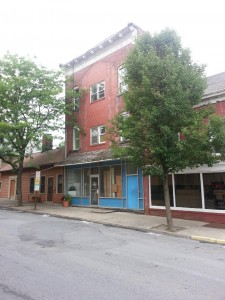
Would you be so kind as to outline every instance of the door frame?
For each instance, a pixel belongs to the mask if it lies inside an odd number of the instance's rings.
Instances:
[[[90,176],[90,205],[93,206],[99,206],[99,175],[97,174],[93,174],[91,175]],[[92,198],[91,189],[92,182],[92,178],[97,178],[98,180],[98,190],[97,188],[98,192],[97,194],[98,196],[98,203],[96,205],[91,203]]]
[[[9,180],[8,195],[8,199],[10,199],[15,200],[16,198],[17,183],[17,177],[15,176],[16,177],[12,176],[12,178],[10,175]],[[10,198],[11,183],[13,181],[15,181],[14,194],[12,198]]]

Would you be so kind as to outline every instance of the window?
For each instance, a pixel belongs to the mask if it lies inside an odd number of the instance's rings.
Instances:
[[[80,107],[80,100],[79,87],[74,87],[74,96],[73,100],[74,110],[78,110]]]
[[[125,68],[123,65],[119,67],[118,70],[118,93],[121,94],[127,90],[127,86],[124,81],[125,73]]]
[[[90,101],[93,102],[99,99],[100,99],[104,98],[105,94],[105,83],[103,82],[99,82],[101,83],[98,83],[90,87]]]
[[[163,184],[162,179],[158,176],[151,176],[151,202],[153,206],[165,206],[164,192],[163,188]],[[168,180],[169,187],[170,201],[170,206],[174,208],[173,192],[172,177],[173,176],[169,175]]]
[[[2,182],[0,180],[0,192],[2,188]]]
[[[34,177],[31,177],[30,180],[30,193],[34,193],[34,184],[35,180],[34,182]]]
[[[122,197],[122,185],[121,166],[119,165],[115,166],[101,168],[100,173],[100,193],[101,197],[108,197],[117,198]]]
[[[175,189],[176,207],[199,208],[202,208],[201,190],[200,179],[200,175],[198,174],[176,174],[174,175],[175,183]]]
[[[120,137],[120,142],[128,142],[129,140],[130,139],[126,139],[123,135],[123,131],[121,129],[120,134],[121,134]],[[121,116],[124,122],[126,119],[127,117],[128,119],[129,113],[125,111],[126,112],[121,113]]]
[[[45,176],[41,176],[40,190],[40,193],[45,193]]]
[[[81,196],[81,169],[68,169],[67,172],[67,192],[73,197],[77,196]]]
[[[89,197],[90,195],[90,181],[91,169],[87,168],[85,168],[83,174],[83,196]]]
[[[91,128],[91,145],[104,143],[106,139],[106,133],[105,126],[97,126],[99,127],[95,127]]]
[[[74,127],[73,132],[73,150],[78,150],[80,147],[80,131],[78,127]]]
[[[63,175],[61,174],[60,173],[57,177],[57,193],[63,193]]]

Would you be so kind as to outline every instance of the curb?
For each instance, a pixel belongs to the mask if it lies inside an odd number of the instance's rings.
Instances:
[[[196,236],[194,235],[190,237],[192,240],[196,240],[202,242],[209,243],[218,244],[225,245],[225,240],[212,238],[201,236]]]
[[[96,224],[100,224],[107,227],[121,228],[124,229],[132,230],[145,233],[151,233],[159,235],[164,235],[174,237],[190,239],[190,236],[186,235],[187,236],[178,233],[166,231],[162,231],[149,228],[149,229],[131,226],[127,225],[112,223],[106,223],[103,221],[99,221],[95,220],[95,221],[77,217],[70,216],[60,215],[54,213],[42,211],[40,211],[33,209],[27,209],[25,210],[22,208],[11,206],[12,207],[1,206],[0,204],[0,209],[23,212],[24,213],[30,213],[38,215],[41,215],[46,214],[52,217],[71,220],[80,221],[85,221]]]
[[[184,235],[177,233],[165,231],[162,230],[162,231],[149,228],[149,229],[142,228],[126,225],[120,224],[106,223],[103,221],[95,221],[77,217],[75,217],[60,215],[43,211],[37,211],[33,209],[29,209],[25,210],[21,208],[13,206],[9,207],[10,206],[1,206],[0,204],[0,209],[10,210],[15,211],[17,211],[25,213],[30,213],[40,215],[46,214],[52,217],[60,218],[64,219],[80,221],[85,221],[110,227],[127,229],[146,233],[151,233],[169,236],[189,239],[205,243],[207,243],[225,245],[225,240],[206,237],[202,236],[192,235]]]

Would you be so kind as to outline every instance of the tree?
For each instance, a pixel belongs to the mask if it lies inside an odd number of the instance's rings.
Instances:
[[[58,130],[63,128],[60,120],[64,114],[65,104],[64,98],[61,96],[63,91],[64,81],[60,72],[56,71],[48,70],[42,66],[38,65],[29,58],[21,57],[7,53],[0,61],[0,142],[0,159],[11,165],[17,176],[18,206],[22,205],[22,196],[21,181],[23,169],[23,162],[26,155],[32,152],[33,149],[39,146],[41,138],[44,133],[53,131],[58,132]]]
[[[124,117],[121,113],[113,120],[113,148],[115,156],[128,158],[135,164],[142,167],[145,175],[157,175],[161,177],[163,184],[168,229],[172,231],[173,223],[171,213],[168,180],[168,175],[190,167],[197,167],[203,164],[212,165],[224,156],[221,137],[224,137],[223,120],[214,114],[212,108],[206,109],[193,109],[193,106],[199,103],[203,95],[206,83],[204,72],[204,66],[193,63],[188,49],[182,48],[180,39],[174,31],[167,29],[152,37],[148,32],[138,38],[134,46],[128,55],[125,64],[126,74],[124,79],[129,89],[124,93],[125,109],[129,116]],[[121,136],[128,142],[123,148],[115,137],[115,132],[117,136]],[[222,155],[215,155],[215,147],[220,148]]]

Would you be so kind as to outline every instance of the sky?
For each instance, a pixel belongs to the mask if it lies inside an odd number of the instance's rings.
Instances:
[[[23,56],[37,57],[37,61],[48,68],[55,69],[82,54],[103,40],[127,26],[128,22],[133,22],[142,29],[153,34],[157,33],[166,28],[174,29],[181,38],[182,46],[190,49],[193,62],[206,65],[206,75],[210,76],[225,71],[225,0],[208,1],[204,0],[159,0],[155,1],[149,0],[128,1],[116,0],[111,1],[103,0],[88,0],[84,1],[72,0],[2,0],[0,8],[0,57],[8,51]]]

